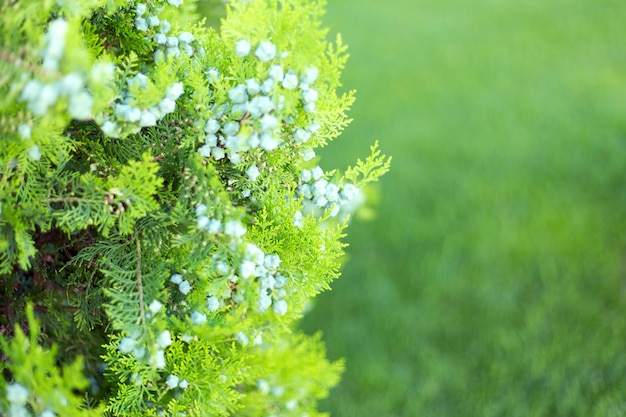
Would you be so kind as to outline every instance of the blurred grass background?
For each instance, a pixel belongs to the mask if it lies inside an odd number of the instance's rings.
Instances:
[[[357,156],[366,157],[368,145],[380,138],[382,151],[393,157],[392,171],[381,180],[381,197],[374,222],[354,222],[349,231],[348,261],[332,292],[324,293],[302,324],[307,331],[323,330],[331,359],[347,358],[347,373],[322,407],[336,417],[493,416],[626,416],[626,289],[625,285],[626,125],[626,1],[613,0],[330,0],[325,25],[342,34],[352,54],[343,77],[345,88],[358,90],[351,127],[323,153],[322,168],[346,167]]]

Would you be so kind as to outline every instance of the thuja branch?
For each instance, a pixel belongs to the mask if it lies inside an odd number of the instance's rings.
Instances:
[[[51,197],[40,200],[40,202],[45,203],[76,203],[95,204],[103,202],[97,199],[87,199],[80,197]]]
[[[387,170],[389,162],[373,147],[369,158],[342,174],[316,165],[316,149],[336,137],[345,125],[352,95],[338,96],[339,76],[345,61],[345,49],[339,40],[330,48],[320,21],[325,0],[266,0],[231,2],[219,32],[190,22],[192,3],[181,0],[109,1],[85,2],[0,1],[0,29],[7,44],[0,47],[0,87],[6,94],[0,100],[0,263],[1,278],[0,305],[18,306],[27,301],[46,310],[45,341],[62,352],[86,352],[84,368],[56,369],[72,359],[27,355],[16,331],[15,349],[3,353],[11,367],[0,379],[0,414],[79,417],[184,415],[188,417],[254,415],[266,409],[277,415],[319,415],[315,405],[337,381],[342,365],[328,362],[321,340],[294,331],[311,298],[338,276],[346,218],[358,208],[365,193],[360,190]],[[52,297],[41,283],[47,276],[69,290],[64,297]],[[19,314],[0,321],[0,329],[22,320]],[[73,323],[61,306],[75,307]],[[104,406],[94,410],[92,400]]]
[[[35,65],[29,62],[18,55],[17,55],[5,50],[0,50],[0,60],[4,61],[17,67],[23,68],[29,72],[37,74],[41,76],[49,74],[40,67],[42,66]],[[10,78],[8,75],[0,79],[0,86],[4,84]]]

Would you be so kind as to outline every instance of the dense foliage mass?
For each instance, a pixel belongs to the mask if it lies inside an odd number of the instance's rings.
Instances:
[[[343,364],[329,362],[318,336],[306,336],[294,328],[310,300],[338,276],[346,218],[362,202],[365,185],[387,171],[388,163],[373,146],[371,156],[343,172],[322,170],[314,150],[337,136],[348,122],[345,112],[354,99],[352,93],[338,95],[339,77],[347,56],[340,39],[329,44],[320,22],[324,1],[266,0],[232,2],[218,32],[205,26],[196,17],[195,5],[178,0],[139,2],[120,0],[6,1],[0,7],[0,217],[1,345],[0,414],[12,416],[317,416],[316,403],[336,383]]]

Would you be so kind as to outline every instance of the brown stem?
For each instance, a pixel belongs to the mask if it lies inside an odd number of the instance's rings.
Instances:
[[[143,287],[141,271],[141,248],[139,235],[137,232],[136,237],[136,243],[137,261],[136,272],[137,284],[137,288],[139,295],[139,299],[140,319],[142,327],[145,326],[145,312],[143,294]]]

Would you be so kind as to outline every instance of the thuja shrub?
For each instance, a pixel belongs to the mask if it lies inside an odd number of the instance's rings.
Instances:
[[[311,299],[338,277],[347,219],[363,199],[365,187],[388,169],[389,162],[373,145],[369,157],[342,171],[321,169],[315,150],[337,137],[348,122],[346,114],[354,95],[336,93],[346,56],[341,39],[329,43],[320,21],[325,4],[317,0],[263,0],[231,2],[218,31],[198,19],[195,6],[178,0],[159,1],[93,0],[33,1],[4,1],[0,7],[0,309],[1,350],[0,415],[14,416],[320,416],[316,404],[338,380],[343,363],[328,361],[319,336],[307,336],[296,327]]]

